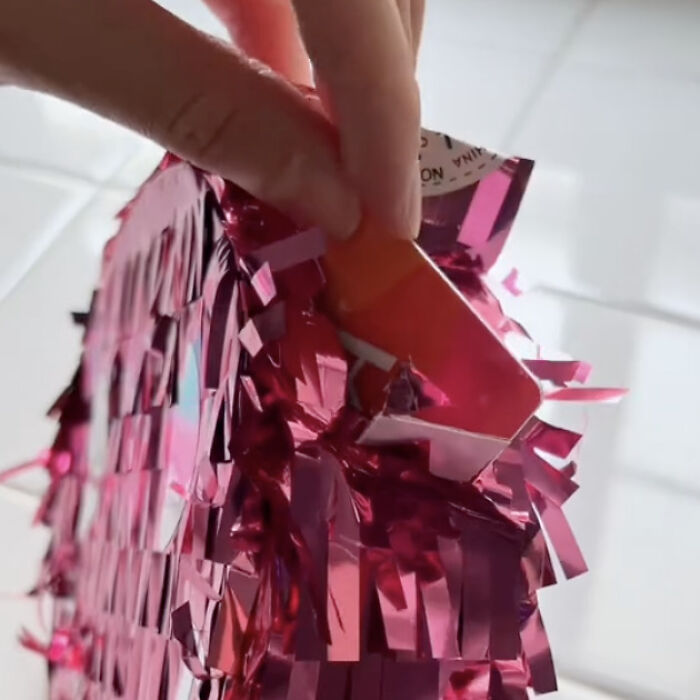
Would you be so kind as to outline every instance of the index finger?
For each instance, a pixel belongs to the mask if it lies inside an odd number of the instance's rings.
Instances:
[[[413,71],[413,49],[403,29],[401,15],[394,0],[293,0],[302,36],[339,131],[342,162],[368,211],[398,236],[414,237],[417,232],[420,208],[420,191],[417,166],[420,131],[420,111],[418,93]]]

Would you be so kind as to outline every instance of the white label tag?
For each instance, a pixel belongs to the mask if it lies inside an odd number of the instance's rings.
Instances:
[[[441,195],[462,189],[482,179],[489,174],[499,169],[506,159],[483,148],[463,143],[443,134],[423,129],[421,139],[421,148],[419,161],[423,196],[427,197]]]

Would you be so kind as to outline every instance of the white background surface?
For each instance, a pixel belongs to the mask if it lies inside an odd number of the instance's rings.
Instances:
[[[515,305],[537,339],[595,363],[595,384],[631,386],[633,393],[622,405],[593,410],[581,458],[581,489],[567,509],[592,570],[590,575],[547,591],[542,600],[566,700],[613,698],[694,700],[700,697],[700,483],[697,443],[700,421],[700,275],[700,3],[680,0],[430,0],[420,72],[426,125],[491,148],[533,157],[539,162],[502,267],[516,264],[533,288],[529,297]],[[32,456],[52,438],[52,424],[41,415],[69,378],[77,359],[79,335],[67,312],[87,307],[102,243],[114,230],[113,214],[158,160],[160,151],[134,134],[51,98],[2,87],[0,107],[0,469]],[[15,647],[20,624],[35,624],[36,604],[19,602],[16,595],[30,586],[46,541],[44,533],[28,529],[40,476],[34,475],[0,490],[0,675],[4,697],[22,700],[41,698],[43,663]],[[217,26],[195,1],[164,2],[207,29]]]

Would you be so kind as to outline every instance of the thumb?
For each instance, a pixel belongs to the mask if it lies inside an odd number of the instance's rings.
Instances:
[[[258,59],[295,84],[313,86],[313,81],[310,63],[300,36],[294,10],[290,0],[203,0],[226,26],[235,45],[245,54]]]
[[[15,82],[28,87],[52,92],[144,133],[180,156],[230,180],[304,224],[316,223],[335,236],[349,236],[360,222],[360,201],[349,186],[340,167],[336,136],[330,124],[294,89],[265,68],[236,54],[233,50],[200,33],[151,2],[140,0],[103,0],[81,4],[77,13],[74,0],[41,0],[38,4],[19,0],[4,0],[0,15],[0,64]]]

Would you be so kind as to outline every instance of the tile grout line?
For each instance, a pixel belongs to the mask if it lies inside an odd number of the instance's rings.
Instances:
[[[502,142],[502,149],[506,152],[513,151],[513,143],[516,136],[551,82],[562,64],[562,60],[568,52],[582,26],[602,0],[589,0],[577,14],[569,29],[564,35],[559,43],[546,62],[539,78],[515,116]]]
[[[43,183],[67,185],[74,187],[98,187],[104,184],[100,179],[81,175],[58,167],[19,160],[9,159],[5,157],[0,157],[0,171],[9,174],[18,174]],[[114,172],[110,172],[109,178],[113,177]]]
[[[639,686],[634,686],[623,681],[619,682],[609,677],[599,676],[595,673],[579,672],[563,669],[560,674],[560,678],[592,692],[596,692],[602,694],[606,700],[675,700],[671,696],[661,695],[644,690]]]
[[[36,508],[40,502],[41,496],[33,491],[20,487],[9,485],[11,484],[0,484],[0,501],[5,500],[9,500],[18,505],[32,509]]]
[[[39,182],[70,184],[74,188],[78,187],[87,190],[63,216],[56,217],[56,223],[45,230],[31,246],[24,257],[0,283],[0,305],[4,302],[21,283],[61,236],[72,222],[76,221],[98,197],[103,191],[116,191],[113,182],[115,177],[131,158],[127,157],[114,166],[102,179],[93,179],[70,175],[61,169],[39,168],[20,163],[15,164],[0,160],[0,171],[15,173],[22,173]]]
[[[558,297],[572,301],[581,302],[621,313],[642,317],[647,319],[665,322],[700,332],[700,319],[680,313],[667,310],[661,308],[625,300],[608,300],[547,285],[534,285],[530,291],[539,292],[548,296]]]
[[[135,151],[115,165],[104,177],[100,178],[74,172],[56,165],[36,163],[29,161],[17,160],[0,155],[0,171],[11,175],[18,174],[48,184],[68,185],[74,187],[96,187],[118,192],[133,192],[138,185],[133,185],[126,182],[121,182],[117,179],[121,171],[143,152],[145,144],[140,144]],[[161,148],[163,155],[166,150]]]
[[[587,679],[583,676],[574,675],[570,675],[565,671],[557,673],[557,680],[559,684],[559,692],[567,690],[577,690],[592,694],[601,700],[624,700],[622,696],[616,691],[609,687],[603,688]]]
[[[53,225],[47,227],[37,238],[29,248],[25,255],[17,263],[0,283],[0,304],[2,304],[22,282],[36,265],[52,247],[69,225],[77,219],[89,206],[96,198],[100,191],[98,186],[82,194],[75,203],[62,216],[56,216]]]
[[[700,487],[689,484],[682,483],[677,479],[671,480],[654,474],[646,470],[633,470],[629,468],[623,468],[613,474],[618,478],[622,478],[646,487],[656,492],[661,491],[668,495],[672,495],[679,498],[685,498],[694,501],[700,500]]]
[[[641,68],[620,64],[610,64],[598,63],[589,59],[579,57],[571,61],[572,66],[583,69],[592,74],[624,78],[642,78],[646,81],[657,82],[662,81],[669,82],[691,83],[696,84],[700,83],[700,72],[693,70],[685,71],[681,69],[672,67],[645,67]]]

